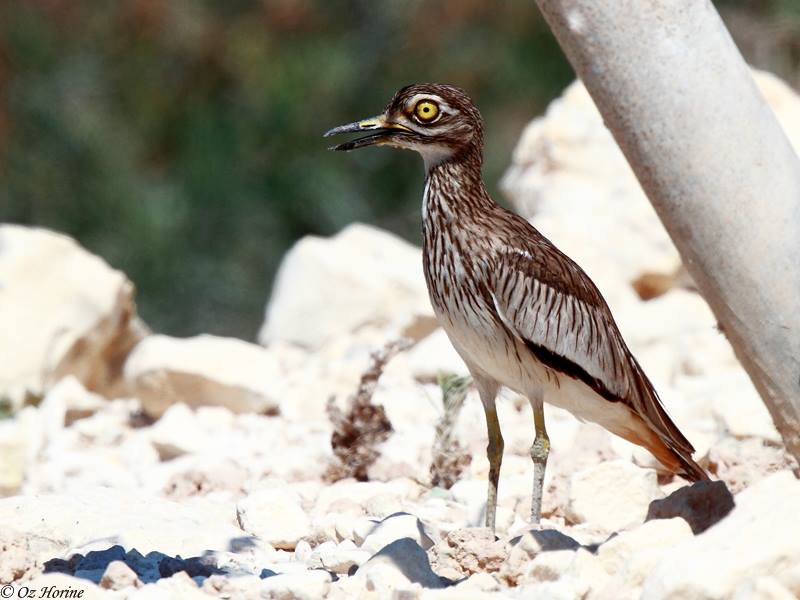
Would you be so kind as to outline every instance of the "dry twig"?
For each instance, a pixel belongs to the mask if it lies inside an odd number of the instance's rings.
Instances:
[[[450,374],[439,377],[439,384],[442,390],[443,404],[443,414],[437,425],[432,453],[432,461],[430,469],[432,485],[448,489],[458,480],[462,472],[471,462],[471,455],[466,452],[454,436],[454,429],[468,389],[472,382],[471,378]]]
[[[372,397],[380,377],[386,365],[393,356],[409,347],[410,342],[404,338],[389,343],[380,350],[373,353],[370,367],[364,372],[346,413],[336,406],[334,398],[328,399],[327,414],[333,425],[331,444],[336,459],[328,469],[325,477],[329,482],[351,477],[365,482],[368,478],[368,469],[378,456],[377,446],[388,438],[393,430],[382,406],[372,404]]]

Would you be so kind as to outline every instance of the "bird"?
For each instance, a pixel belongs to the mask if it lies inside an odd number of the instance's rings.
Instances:
[[[695,449],[669,417],[653,385],[623,339],[608,304],[588,274],[525,219],[494,201],[482,181],[484,132],[482,116],[464,89],[448,84],[413,84],[398,90],[380,115],[330,129],[324,137],[356,132],[367,134],[329,148],[340,152],[372,146],[387,146],[415,151],[423,157],[425,176],[422,207],[423,270],[434,314],[472,376],[485,412],[488,438],[487,453],[489,473],[485,526],[495,531],[497,495],[504,445],[497,414],[496,397],[502,385],[529,399],[533,412],[534,438],[530,452],[533,463],[531,523],[538,527],[542,514],[543,483],[551,444],[545,426],[544,402],[567,410],[583,421],[592,422],[621,437],[650,451],[667,470],[692,482],[709,479],[706,471],[691,458]]]

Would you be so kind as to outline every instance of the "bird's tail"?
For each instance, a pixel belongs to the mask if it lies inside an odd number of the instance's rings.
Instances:
[[[631,429],[617,433],[629,441],[645,448],[658,459],[666,469],[692,482],[710,479],[706,472],[692,457],[691,453],[685,449],[672,446],[642,420],[638,418],[641,425],[635,430]]]
[[[633,355],[629,354],[629,364],[633,372],[636,390],[636,403],[638,415],[649,434],[639,436],[644,439],[639,444],[645,446],[666,468],[692,482],[709,479],[707,472],[692,459],[694,448],[668,415],[653,385]]]

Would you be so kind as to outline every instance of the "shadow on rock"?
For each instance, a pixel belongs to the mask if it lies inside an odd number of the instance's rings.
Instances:
[[[453,583],[437,575],[432,569],[426,552],[416,541],[410,538],[403,538],[394,541],[384,547],[365,563],[356,572],[356,576],[367,577],[376,582],[381,589],[385,583],[387,588],[406,583],[417,583],[426,588],[443,588]]]
[[[735,506],[734,498],[724,481],[701,481],[677,490],[668,496],[650,503],[646,520],[680,517],[687,521],[695,535],[701,533],[728,515]]]
[[[121,562],[133,571],[141,582],[145,584],[154,582],[162,578],[166,578],[183,571],[190,577],[207,577],[225,572],[217,566],[216,558],[212,555],[182,559],[179,555],[174,557],[155,551],[143,555],[135,549],[126,552],[122,546],[115,545],[105,550],[91,551],[84,555],[77,553],[66,559],[55,558],[44,562],[44,573],[63,573],[100,584],[110,564],[114,562]]]
[[[543,529],[541,530],[531,530],[522,535],[517,536],[509,540],[509,545],[513,547],[519,544],[525,536],[531,536],[538,545],[538,551],[542,552],[564,550],[576,550],[582,546],[579,542],[567,535],[554,529]],[[591,551],[595,551],[590,548],[586,547]]]

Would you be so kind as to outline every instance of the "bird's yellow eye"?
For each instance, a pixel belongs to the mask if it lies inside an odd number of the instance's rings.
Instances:
[[[422,100],[416,104],[414,111],[416,116],[421,122],[428,123],[436,119],[440,111],[438,106],[435,102],[428,100]]]

